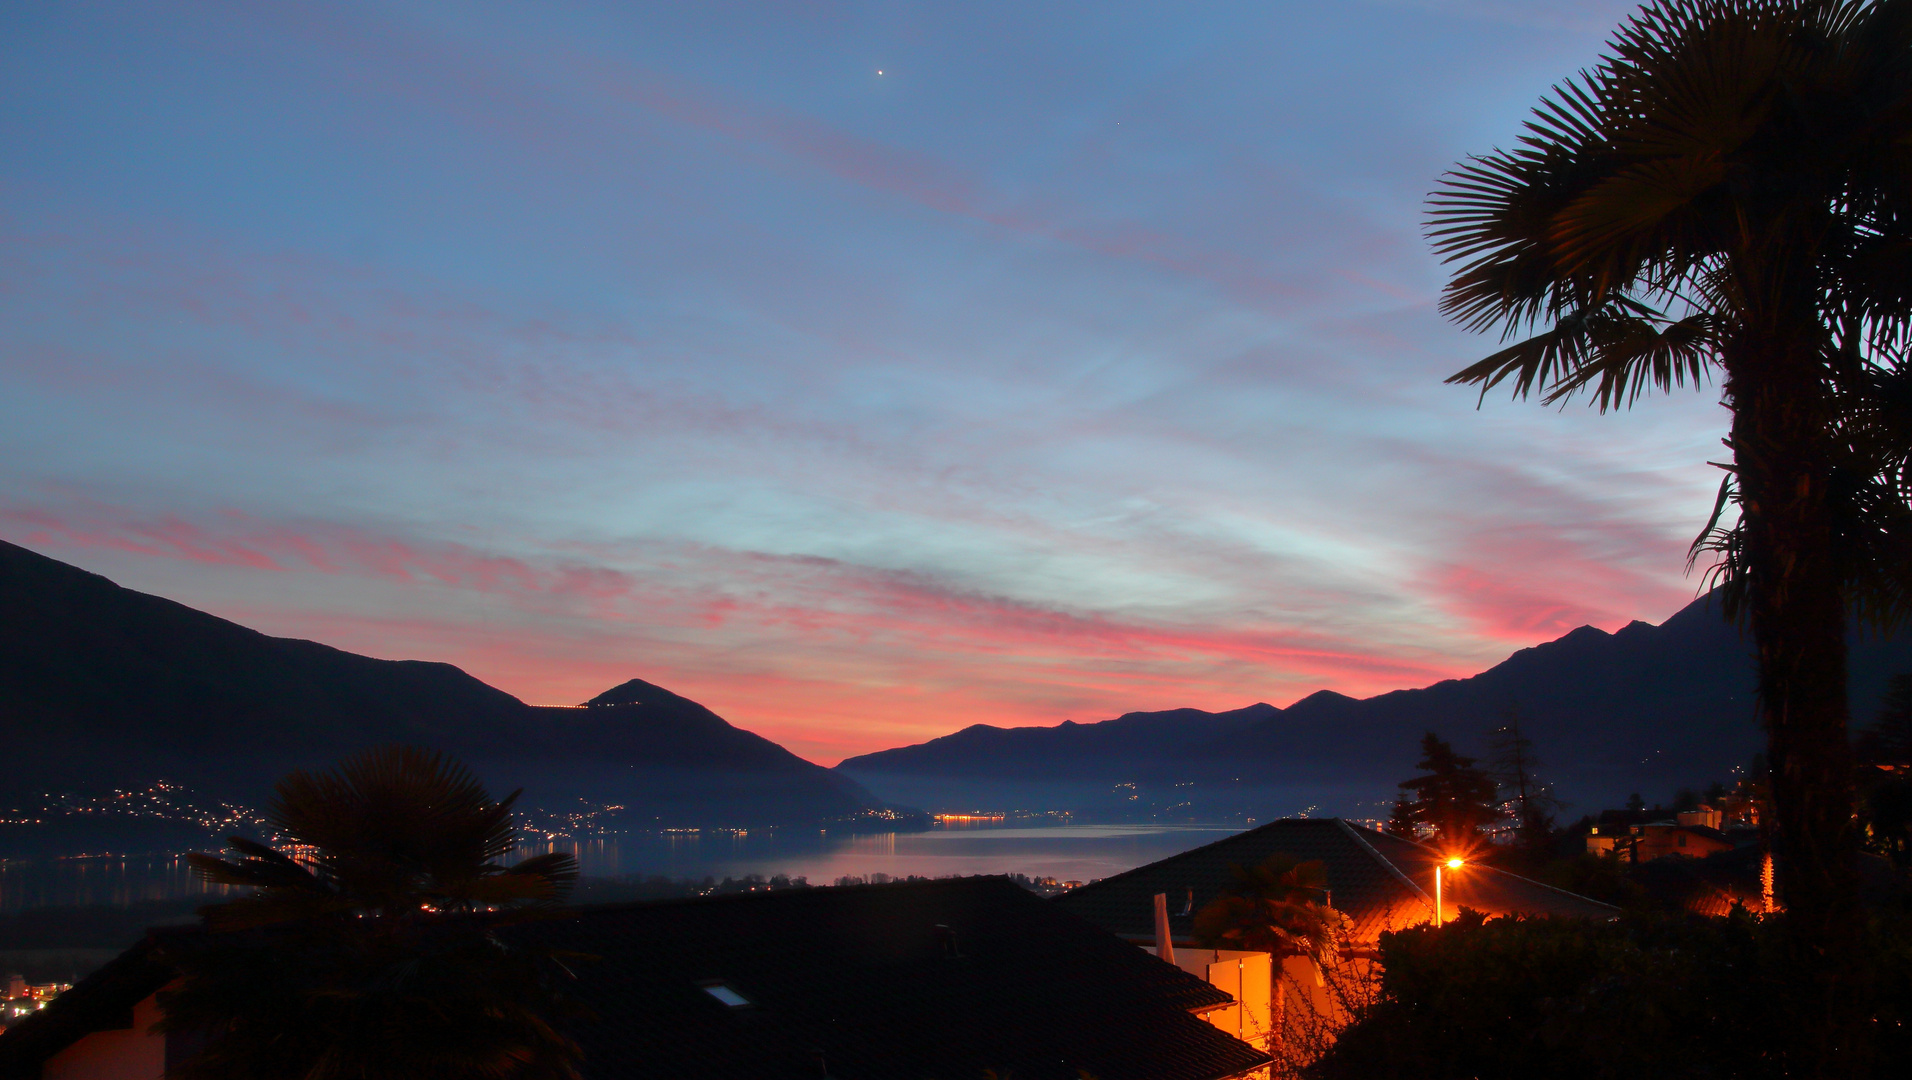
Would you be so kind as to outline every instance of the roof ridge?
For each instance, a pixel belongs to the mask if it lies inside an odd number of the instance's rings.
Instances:
[[[1340,818],[1277,818],[1257,827],[1228,835],[1210,843],[1183,851],[1154,862],[1141,865],[1111,876],[1088,883],[1084,888],[1116,882],[1146,870],[1151,870],[1170,865],[1208,850],[1219,845],[1232,842],[1279,825],[1301,822],[1317,822],[1340,821]],[[1053,899],[1060,899],[1072,894],[1064,892]]]
[[[1613,905],[1521,875],[1512,872],[1483,861],[1469,865],[1487,869],[1503,876],[1578,900],[1616,911],[1621,910]],[[1422,850],[1427,851],[1438,859],[1438,853],[1428,846],[1410,838],[1387,835],[1390,840],[1411,845]],[[1369,845],[1365,839],[1355,834],[1360,841],[1399,874],[1401,873],[1392,863]],[[1426,900],[1426,893],[1413,883],[1411,879],[1402,874],[1400,875]],[[1351,832],[1356,827],[1348,826]]]
[[[1531,878],[1483,862],[1477,865],[1483,868],[1524,883],[1532,885],[1582,901],[1612,910],[1617,913],[1622,910],[1617,906]]]
[[[1404,884],[1432,911],[1433,907],[1432,899],[1403,871],[1377,849],[1351,825],[1341,818],[1334,819],[1351,838],[1385,867],[1397,879]]]

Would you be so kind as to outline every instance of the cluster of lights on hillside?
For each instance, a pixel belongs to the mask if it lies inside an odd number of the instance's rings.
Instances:
[[[7,977],[0,998],[0,1030],[45,1008],[47,1004],[61,993],[71,988],[71,984],[60,982],[29,984],[16,973]]]
[[[264,816],[252,808],[232,803],[201,801],[185,786],[160,780],[140,790],[114,789],[103,794],[44,793],[37,806],[11,808],[0,812],[0,825],[39,825],[70,818],[164,821],[192,825],[218,833],[265,828]]]

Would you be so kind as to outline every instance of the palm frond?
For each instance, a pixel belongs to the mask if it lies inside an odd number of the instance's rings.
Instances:
[[[419,1076],[490,1080],[576,1080],[578,1048],[554,1021],[582,1015],[558,990],[569,974],[555,955],[508,945],[492,930],[523,919],[563,917],[554,907],[578,877],[574,858],[553,851],[504,867],[516,839],[510,810],[518,794],[494,801],[470,771],[436,753],[394,746],[363,754],[330,771],[293,773],[279,785],[270,820],[293,842],[304,845],[296,856],[244,837],[229,841],[237,857],[192,856],[194,870],[208,881],[251,888],[249,895],[202,909],[209,931],[177,946],[180,981],[163,993],[164,1027],[207,1037],[203,1050],[167,1070],[179,1080],[219,1080],[231,1076],[298,1076],[313,1080],[395,1080]]]
[[[1596,320],[1588,329],[1594,344],[1591,357],[1570,373],[1554,380],[1541,401],[1552,405],[1591,387],[1591,395],[1601,413],[1627,405],[1654,388],[1664,394],[1691,383],[1696,389],[1703,385],[1706,371],[1718,353],[1717,323],[1709,314],[1696,313],[1672,322],[1631,315]]]
[[[1491,355],[1446,379],[1450,383],[1480,385],[1482,396],[1511,378],[1516,399],[1538,393],[1548,405],[1590,389],[1601,412],[1630,402],[1653,388],[1665,392],[1688,384],[1703,385],[1706,369],[1714,360],[1718,345],[1716,321],[1700,311],[1673,321],[1627,295],[1615,294],[1599,307],[1574,311],[1561,318],[1551,329]]]
[[[189,853],[187,859],[196,877],[205,883],[234,886],[322,891],[319,881],[310,871],[296,861],[264,845],[239,837],[231,837],[228,843],[246,854],[246,859],[230,860],[199,853]]]
[[[569,893],[579,875],[575,858],[568,853],[548,852],[527,859],[507,869],[483,876],[467,884],[461,892],[463,902],[486,907],[514,906],[524,904],[546,905],[559,902]]]

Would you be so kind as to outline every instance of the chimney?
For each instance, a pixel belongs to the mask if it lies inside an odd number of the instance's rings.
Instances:
[[[1176,963],[1170,930],[1166,893],[1159,893],[1154,895],[1154,913],[1156,944],[1156,950],[1158,957],[1170,963]]]

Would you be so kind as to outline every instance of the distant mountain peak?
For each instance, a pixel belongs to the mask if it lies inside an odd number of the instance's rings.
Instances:
[[[581,704],[586,707],[633,704],[656,704],[667,701],[684,700],[677,694],[641,679],[633,678],[598,695]]]
[[[275,638],[162,598],[122,588],[105,578],[0,540],[0,733],[9,767],[0,771],[0,805],[57,790],[142,789],[162,776],[219,802],[256,802],[287,769],[319,767],[374,745],[409,742],[454,754],[487,780],[500,779],[556,801],[575,797],[618,806],[637,827],[809,824],[845,819],[882,805],[859,786],[667,689],[635,678],[589,701],[607,708],[566,709],[534,707],[446,663],[373,659],[309,641]],[[0,857],[28,842],[20,827],[0,828]]]

